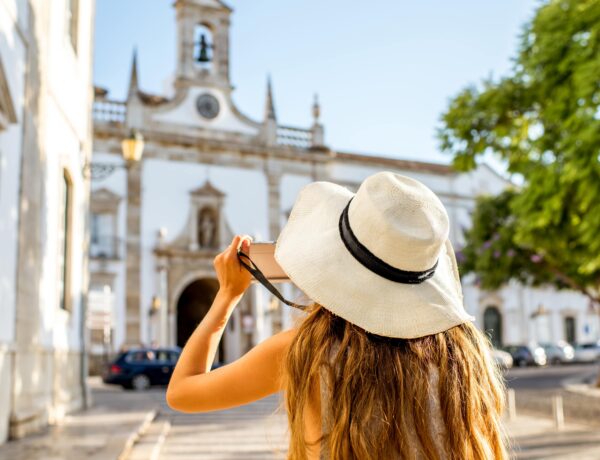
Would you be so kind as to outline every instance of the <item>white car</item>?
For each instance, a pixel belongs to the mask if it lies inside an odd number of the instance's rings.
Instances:
[[[574,350],[571,345],[564,341],[559,341],[555,344],[549,343],[539,344],[544,350],[546,354],[548,363],[551,364],[567,364],[573,362],[574,358]]]
[[[496,363],[499,367],[505,369],[509,369],[513,367],[513,359],[510,353],[496,349],[492,349],[492,357]]]
[[[584,344],[579,344],[574,347],[574,362],[585,363],[590,363],[599,361],[600,355],[600,346],[596,343],[588,343]]]

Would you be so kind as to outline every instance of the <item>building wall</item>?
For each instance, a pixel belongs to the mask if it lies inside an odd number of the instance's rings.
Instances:
[[[13,379],[12,372],[14,353],[16,298],[17,249],[19,202],[19,180],[20,176],[23,126],[23,112],[25,89],[25,73],[27,49],[27,6],[25,0],[0,0],[0,60],[4,69],[10,99],[16,111],[17,120],[0,131],[0,242],[2,257],[0,257],[0,315],[3,319],[0,323],[0,444],[7,439],[9,430],[10,400]]]
[[[255,169],[239,167],[233,160],[229,166],[148,158],[143,160],[141,241],[142,253],[140,268],[142,274],[141,303],[141,316],[142,342],[149,343],[157,341],[159,325],[152,323],[148,314],[153,297],[160,295],[157,279],[157,259],[154,253],[159,230],[163,229],[167,243],[174,242],[184,231],[190,208],[189,192],[200,185],[208,178],[213,185],[226,194],[224,210],[226,220],[233,233],[249,233],[258,241],[270,240],[266,175],[258,165]],[[551,288],[541,289],[528,288],[512,283],[494,293],[481,291],[470,276],[463,280],[466,308],[476,319],[477,324],[483,327],[483,312],[488,305],[496,305],[500,310],[504,321],[503,343],[520,343],[536,340],[556,341],[564,338],[563,318],[569,310],[577,318],[578,340],[597,339],[599,332],[597,318],[587,312],[587,300],[575,292],[557,292]],[[386,169],[410,176],[423,182],[437,193],[446,207],[451,221],[450,237],[457,250],[464,244],[464,229],[470,227],[470,214],[475,206],[475,197],[482,193],[498,193],[507,185],[506,181],[485,165],[467,174],[446,174],[381,166],[376,163],[332,161],[320,175],[319,179],[335,181],[354,190],[370,174]],[[247,296],[252,302],[255,319],[254,343],[260,342],[281,327],[291,327],[297,314],[285,305],[273,312],[270,297],[262,287],[256,285]],[[298,174],[286,172],[286,162],[272,166],[281,170],[279,215],[282,228],[301,188],[316,179],[315,175]],[[110,178],[95,184],[93,188],[107,187],[117,194],[126,195],[125,172],[118,169]],[[531,320],[530,315],[541,303],[550,309],[548,326],[542,319]],[[117,319],[116,349],[124,343],[125,324]],[[123,260],[120,267],[114,270],[117,275],[115,286],[124,286]],[[119,214],[119,239],[125,239],[124,214]],[[115,161],[115,155],[96,153],[96,157],[104,161]],[[281,287],[290,298],[300,294],[290,286]],[[124,303],[118,300],[119,318],[124,318]],[[168,300],[168,308],[175,309],[176,298]],[[123,299],[124,292],[114,292],[117,299]]]
[[[82,167],[91,155],[91,114],[92,94],[91,75],[94,1],[79,0],[77,39],[78,47],[75,53],[68,31],[66,0],[20,2],[19,16],[27,27],[22,35],[27,42],[25,73],[16,66],[9,71],[25,76],[24,83],[25,98],[20,107],[23,118],[20,174],[16,174],[20,186],[18,235],[14,242],[17,249],[14,355],[14,373],[11,386],[12,404],[0,407],[10,407],[10,436],[20,437],[37,430],[46,424],[58,422],[67,412],[83,406],[85,396],[84,321],[85,294],[87,287],[87,213],[89,184]],[[61,308],[59,285],[63,255],[60,241],[62,237],[63,181],[65,170],[69,179],[71,192],[69,210],[70,231],[68,241],[69,280],[66,291],[67,309]]]
[[[148,312],[153,297],[160,295],[157,279],[157,259],[154,253],[158,241],[157,236],[159,231],[164,231],[166,244],[170,244],[184,232],[190,210],[190,192],[202,185],[208,177],[213,186],[225,193],[223,210],[228,227],[235,233],[248,233],[258,240],[264,240],[268,232],[267,193],[266,180],[264,172],[235,167],[225,167],[147,159],[142,162],[142,221],[141,240],[142,254],[140,267],[141,273],[141,342],[150,343],[156,340],[156,335],[151,333],[152,327]],[[116,274],[113,288],[116,305],[114,348],[119,349],[125,342],[125,283],[124,258],[117,261],[104,262],[94,259],[89,267],[93,273],[105,270]],[[93,190],[105,188],[123,197],[127,196],[127,187],[124,169],[119,168],[107,178],[93,183]],[[119,212],[117,241],[125,241],[126,209],[125,200],[121,200]],[[94,155],[94,162],[115,162],[115,156],[97,151]],[[229,349],[235,348],[237,344],[231,343]],[[171,304],[166,307],[174,308]],[[177,289],[177,285],[170,288]]]

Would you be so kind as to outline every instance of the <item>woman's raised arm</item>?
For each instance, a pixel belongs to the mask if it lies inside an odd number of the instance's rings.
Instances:
[[[214,264],[220,286],[219,290],[210,309],[187,342],[176,365],[168,387],[166,397],[169,408],[183,412],[199,412],[229,408],[247,403],[281,390],[281,371],[287,350],[296,331],[290,330],[279,333],[259,344],[242,357],[234,362],[214,370],[210,371],[218,345],[229,318],[250,283],[251,276],[240,264],[237,258],[237,248],[243,239],[245,249],[248,240],[236,235],[229,247],[215,258]]]

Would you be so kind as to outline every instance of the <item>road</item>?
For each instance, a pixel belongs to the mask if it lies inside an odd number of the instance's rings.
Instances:
[[[574,365],[522,368],[516,368],[509,371],[505,374],[507,386],[516,390],[517,410],[552,417],[552,396],[558,395],[562,396],[563,400],[565,418],[569,422],[575,422],[600,425],[600,398],[588,395],[566,390],[565,386],[571,383],[591,383],[595,381],[600,371],[599,365],[589,364],[585,365]]]
[[[575,365],[561,365],[542,367],[514,368],[508,371],[505,376],[508,386],[516,390],[529,389],[559,389],[563,387],[566,382],[571,381],[590,383],[597,378],[600,372],[600,365],[577,364]]]

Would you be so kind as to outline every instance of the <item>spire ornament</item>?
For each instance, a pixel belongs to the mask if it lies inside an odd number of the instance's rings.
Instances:
[[[312,113],[314,121],[314,124],[318,124],[321,111],[320,103],[319,102],[317,93],[315,93],[314,96],[314,100],[312,108]]]
[[[274,100],[273,96],[271,76],[269,74],[267,80],[267,89],[265,103],[265,120],[276,120],[276,114],[274,104]]]
[[[138,47],[134,48],[132,60],[130,78],[128,93],[128,99],[130,99],[134,96],[137,96],[139,89],[138,67],[137,48]]]

